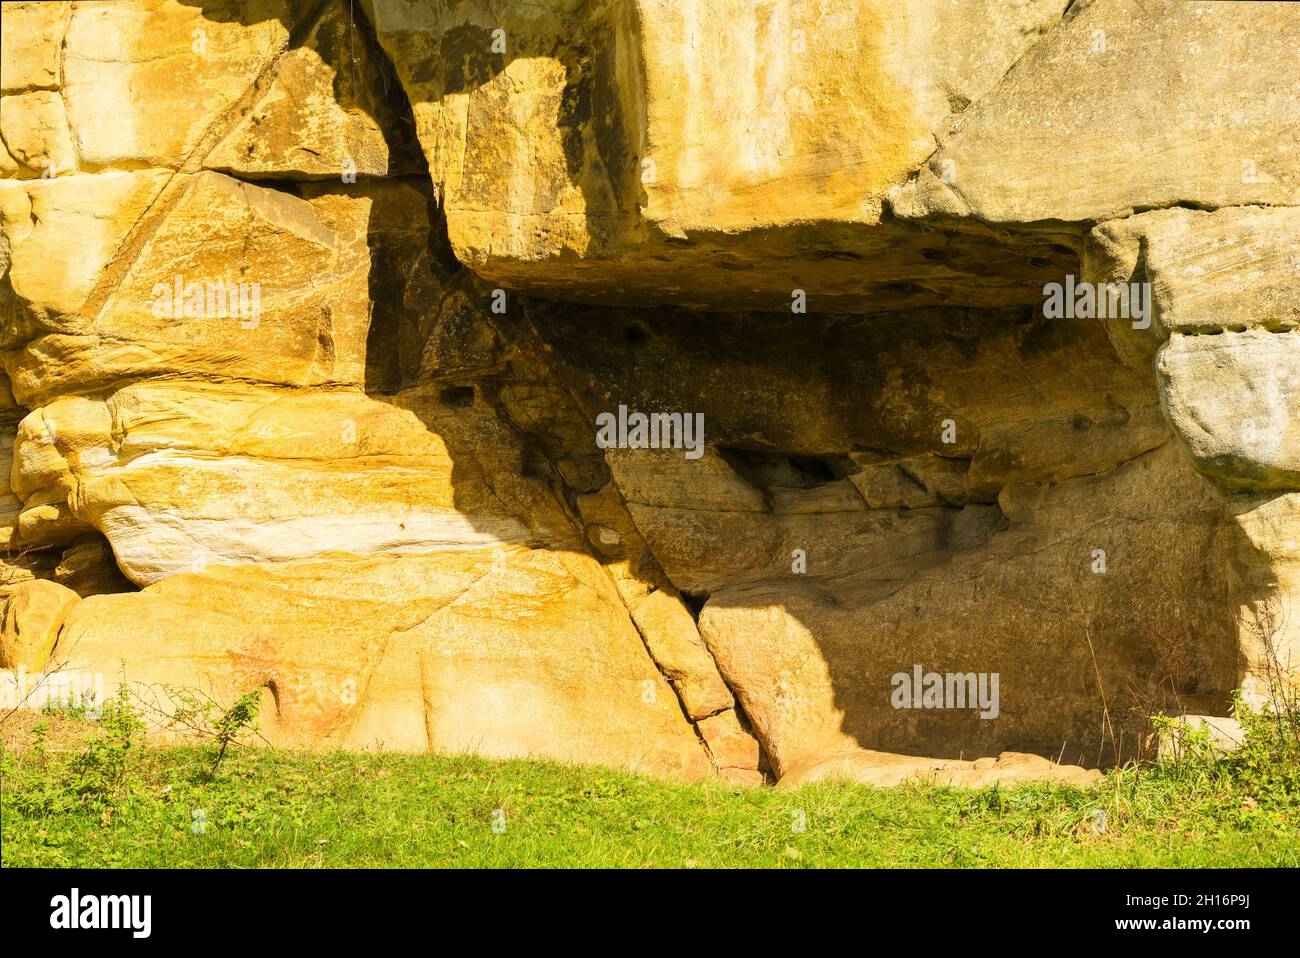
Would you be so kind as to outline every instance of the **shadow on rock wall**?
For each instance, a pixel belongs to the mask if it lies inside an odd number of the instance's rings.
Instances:
[[[1049,322],[1033,310],[936,308],[867,316],[704,313],[675,308],[582,307],[504,292],[505,312],[492,312],[494,292],[451,257],[441,205],[415,146],[411,106],[359,9],[312,34],[315,14],[291,18],[295,44],[311,36],[338,71],[336,98],[384,123],[397,174],[418,189],[424,208],[376,209],[369,236],[371,315],[365,391],[378,401],[410,409],[446,444],[455,504],[468,519],[512,517],[525,532],[513,546],[595,557],[640,596],[653,590],[678,592],[775,771],[852,746],[955,759],[1020,749],[1093,766],[1134,753],[1145,715],[1159,707],[1222,713],[1240,674],[1233,598],[1222,574],[1224,507],[1171,439],[1150,384],[1118,362],[1099,326]],[[546,56],[567,70],[558,112],[569,181],[581,189],[589,206],[620,215],[635,205],[635,160],[613,148],[627,138],[586,123],[592,116],[622,123],[619,106],[600,102],[602,56],[580,45],[530,49],[513,56]],[[599,450],[594,417],[622,406],[632,411],[703,414],[708,451],[696,460],[677,450]],[[926,671],[999,675],[998,717],[982,720],[975,709],[896,709],[893,677],[918,665]],[[463,25],[437,38],[442,75],[409,79],[455,93],[490,88],[510,67],[483,29]],[[204,16],[253,22],[271,4],[202,4]],[[375,72],[357,77],[357,47]]]

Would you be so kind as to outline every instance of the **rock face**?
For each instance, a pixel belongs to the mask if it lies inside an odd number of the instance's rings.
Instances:
[[[1203,5],[1159,1],[561,0],[486,3],[120,0],[114,3],[5,3],[0,121],[0,449],[3,455],[0,667],[95,671],[153,697],[195,687],[222,701],[264,689],[263,731],[285,745],[395,748],[608,763],[675,778],[795,784],[836,777],[887,785],[918,774],[969,786],[1023,777],[1080,782],[1147,747],[1151,713],[1227,716],[1234,692],[1261,700],[1300,663],[1300,277],[1300,11],[1281,4]]]

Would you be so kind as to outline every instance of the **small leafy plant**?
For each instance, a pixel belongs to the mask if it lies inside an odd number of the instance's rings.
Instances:
[[[255,690],[242,696],[216,719],[214,733],[217,749],[212,765],[208,772],[209,781],[214,777],[230,745],[245,731],[252,733],[258,730],[256,719],[261,701],[260,691]]]
[[[212,781],[232,744],[243,744],[243,738],[257,736],[259,729],[257,718],[261,703],[261,690],[256,689],[242,695],[232,705],[224,708],[208,695],[190,689],[162,686],[169,707],[154,705],[153,709],[163,715],[168,728],[213,744],[214,750],[212,761],[205,774],[205,780]]]
[[[99,733],[89,737],[80,753],[69,765],[67,771],[67,786],[79,802],[101,806],[106,818],[111,816],[112,809],[125,792],[131,763],[140,746],[139,738],[144,725],[131,702],[129,688],[123,682],[114,696],[103,702]]]
[[[1300,715],[1294,711],[1269,707],[1255,710],[1239,700],[1235,710],[1245,732],[1243,746],[1224,759],[1233,778],[1260,801],[1277,800],[1300,794]]]

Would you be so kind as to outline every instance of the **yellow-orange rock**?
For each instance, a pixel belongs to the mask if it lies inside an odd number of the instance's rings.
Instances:
[[[79,600],[79,596],[68,588],[52,581],[37,579],[21,583],[4,597],[3,624],[0,628],[0,668],[13,670],[23,668],[30,673],[43,672],[48,665],[63,622]]]
[[[1,665],[39,669],[52,656],[148,693],[195,686],[225,701],[261,688],[268,734],[285,745],[398,748],[609,763],[683,779],[897,782],[919,774],[973,787],[1018,778],[1088,783],[1098,767],[1132,758],[1157,710],[1225,718],[1237,692],[1258,703],[1296,682],[1300,590],[1298,60],[1300,17],[1282,4],[1189,4],[1168,0],[914,0],[544,0],[523,4],[124,0],[5,5],[0,57],[0,532]],[[914,669],[1000,681],[997,707],[896,702],[890,686]],[[1143,315],[1048,315],[1049,283],[1136,284]],[[628,412],[703,423],[701,444],[597,441],[597,416]]]

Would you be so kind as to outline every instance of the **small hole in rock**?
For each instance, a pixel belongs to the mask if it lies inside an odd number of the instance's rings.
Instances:
[[[681,596],[685,606],[697,623],[704,607],[710,597],[708,593],[692,593],[682,592]]]
[[[456,386],[443,389],[440,395],[441,402],[448,407],[457,408],[464,408],[472,405],[475,397],[474,387],[470,386]]]

